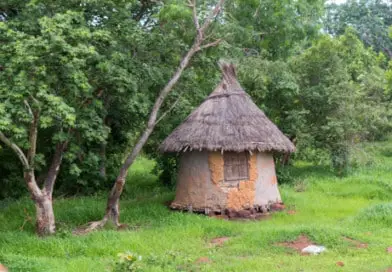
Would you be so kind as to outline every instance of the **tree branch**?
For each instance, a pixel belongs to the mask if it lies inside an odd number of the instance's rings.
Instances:
[[[191,9],[192,7],[193,19],[196,30],[198,34],[199,37],[201,33],[200,32],[200,25],[198,19],[196,7],[197,5],[196,0],[188,0],[188,5]]]
[[[178,97],[176,100],[168,110],[164,112],[161,116],[155,123],[156,126],[160,121],[162,121],[167,114],[173,110],[180,100],[181,97]]]
[[[29,142],[30,146],[27,155],[27,157],[30,167],[33,167],[36,153],[37,136],[38,132],[39,112],[37,111],[31,111],[31,107],[30,109],[31,113],[32,113],[32,117],[33,119],[30,126],[29,137]]]
[[[22,150],[15,144],[10,140],[0,131],[0,139],[1,141],[15,152],[21,162],[23,166],[26,170],[30,168],[30,166],[28,160]]]
[[[150,114],[146,130],[143,133],[132,151],[129,155],[121,168],[120,173],[117,179],[122,182],[124,182],[128,169],[135,159],[139,153],[152,132],[155,126],[159,110],[164,100],[169,93],[173,88],[178,81],[183,72],[188,65],[190,61],[194,54],[198,52],[201,45],[204,40],[203,37],[205,31],[209,26],[214,18],[220,13],[221,7],[224,3],[224,0],[219,0],[219,1],[213,10],[209,15],[205,21],[200,29],[200,35],[198,34],[192,46],[187,53],[180,62],[179,66],[173,76],[162,90],[159,95],[155,102]]]
[[[24,100],[24,103],[26,106],[30,115],[33,117],[33,113],[32,109],[27,100]]]
[[[200,31],[203,35],[205,32],[205,31],[210,25],[213,19],[220,13],[221,9],[223,6],[225,0],[219,0],[218,4],[216,5],[214,9],[209,15],[206,19],[202,26],[201,26]]]
[[[210,47],[214,47],[218,45],[219,45],[220,42],[222,42],[222,39],[218,39],[213,42],[200,46],[197,50],[198,51],[200,51]]]
[[[22,164],[24,168],[24,175],[27,186],[32,195],[33,199],[41,196],[42,194],[36,182],[35,178],[34,171],[29,164],[28,160],[22,150],[14,143],[10,140],[0,131],[0,140],[4,143],[15,152]]]

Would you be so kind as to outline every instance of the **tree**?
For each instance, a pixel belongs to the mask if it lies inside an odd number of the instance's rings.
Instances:
[[[324,8],[324,0],[300,0],[296,1],[286,0],[277,1],[273,0],[234,0],[228,2],[227,11],[230,24],[225,27],[230,28],[231,35],[227,39],[232,46],[240,47],[247,56],[263,55],[266,58],[274,60],[287,58],[298,50],[300,50],[305,46],[310,46],[312,41],[318,37],[320,28],[320,19],[323,14]]]
[[[343,175],[347,168],[350,149],[351,145],[362,140],[377,138],[380,134],[374,133],[390,131],[390,122],[391,114],[388,108],[388,101],[384,93],[384,81],[383,76],[384,72],[378,60],[378,55],[370,48],[365,48],[362,42],[358,39],[354,30],[348,28],[345,34],[335,39],[328,37],[321,39],[301,55],[292,58],[289,63],[296,74],[298,84],[301,91],[299,97],[300,105],[307,111],[305,132],[312,140],[308,145],[328,150],[331,156],[332,165],[338,174]]]
[[[101,221],[91,222],[85,231],[90,231],[104,226],[109,219],[112,219],[115,225],[119,227],[120,226],[119,217],[119,200],[125,183],[128,170],[144,146],[157,124],[166,113],[163,113],[159,119],[158,118],[159,111],[165,99],[173,89],[192,58],[196,53],[204,49],[218,45],[222,41],[220,39],[207,43],[205,43],[208,38],[207,32],[212,22],[219,14],[223,6],[224,0],[219,0],[215,5],[209,15],[205,18],[203,23],[200,24],[197,12],[197,5],[195,0],[189,0],[188,5],[192,12],[193,20],[196,31],[194,42],[182,59],[177,69],[165,86],[160,92],[156,100],[149,116],[147,126],[140,136],[132,150],[121,167],[118,175],[110,193],[108,199],[105,215]]]
[[[100,141],[105,138],[108,132],[100,123],[99,115],[102,110],[102,105],[95,99],[100,96],[91,85],[87,75],[91,64],[97,61],[98,54],[90,42],[100,38],[103,32],[91,33],[81,13],[67,12],[57,14],[51,18],[44,16],[38,19],[38,23],[28,29],[24,28],[25,22],[0,22],[0,38],[2,42],[0,46],[0,63],[4,63],[0,76],[0,140],[18,156],[23,168],[25,182],[36,207],[36,228],[39,235],[51,234],[55,232],[55,221],[52,198],[54,185],[62,163],[63,155],[72,138],[76,132],[85,139],[93,141]],[[36,176],[36,171],[46,169],[43,185],[39,186]],[[44,141],[46,146],[37,144]],[[18,29],[22,27],[24,31]]]
[[[378,52],[383,52],[392,59],[392,42],[388,37],[388,29],[392,24],[392,6],[389,1],[377,0],[350,0],[345,3],[339,5],[335,4],[328,5],[325,20],[324,19],[325,30],[329,33],[336,36],[342,35],[347,27],[353,27],[357,32],[359,37],[367,46],[371,46]]]

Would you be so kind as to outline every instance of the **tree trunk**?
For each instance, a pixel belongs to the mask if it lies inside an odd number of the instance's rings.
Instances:
[[[106,145],[108,144],[104,143],[101,143],[100,150],[100,170],[99,168],[100,176],[104,179],[106,179]]]
[[[30,190],[31,197],[34,202],[36,209],[36,231],[39,236],[43,236],[53,234],[55,231],[55,220],[52,203],[52,198],[37,188],[37,190]],[[27,170],[24,175],[25,180],[29,187],[30,188],[29,184],[36,184],[34,172],[33,170]]]
[[[38,198],[33,201],[35,201],[36,211],[36,230],[38,235],[40,236],[44,236],[52,234],[56,233],[55,232],[55,219],[53,209],[53,205],[52,200],[49,196],[45,195],[43,196]]]
[[[47,173],[43,189],[43,194],[47,195],[51,200],[53,192],[54,185],[61,167],[63,157],[63,153],[66,148],[67,148],[68,144],[67,140],[66,142],[58,143],[56,146],[55,152],[52,158],[52,161]]]

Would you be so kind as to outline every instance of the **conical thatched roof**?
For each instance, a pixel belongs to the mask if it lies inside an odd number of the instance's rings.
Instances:
[[[254,103],[249,96],[242,88],[236,78],[235,67],[231,64],[221,63],[221,67],[223,75],[220,83],[217,87],[204,101],[201,105],[190,114],[183,124],[178,127],[165,139],[160,148],[164,152],[175,152],[197,150],[222,151],[234,151],[239,152],[247,150],[288,152],[295,152],[295,147],[285,135],[266,116]]]

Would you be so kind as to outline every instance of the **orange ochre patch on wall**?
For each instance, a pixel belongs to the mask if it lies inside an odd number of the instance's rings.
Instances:
[[[252,154],[249,159],[249,180],[240,181],[237,188],[228,188],[227,195],[227,208],[237,210],[249,209],[253,206],[255,199],[256,186],[255,185],[258,175],[257,170],[257,156],[254,154]],[[211,174],[211,181],[219,187],[223,185],[222,183],[224,179],[224,162],[222,154],[218,152],[211,152],[209,155],[209,166]]]
[[[208,158],[209,167],[211,175],[211,180],[213,184],[217,185],[224,180],[224,162],[222,154],[219,152],[210,152]]]
[[[277,178],[275,174],[273,177],[272,175],[271,181],[272,186],[273,185],[277,184]]]

